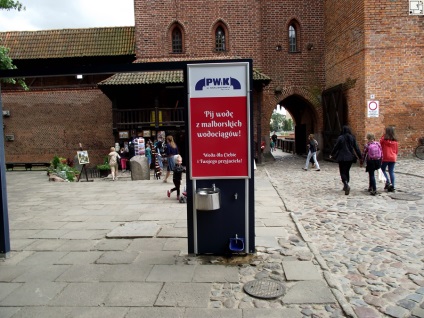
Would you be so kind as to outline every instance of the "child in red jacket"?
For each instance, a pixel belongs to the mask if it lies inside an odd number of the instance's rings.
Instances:
[[[394,169],[397,158],[398,150],[398,144],[395,133],[394,127],[390,126],[385,128],[385,134],[381,137],[380,142],[383,152],[383,160],[381,168],[386,179],[386,184],[384,189],[390,192],[395,192],[395,180]],[[387,166],[390,178],[390,183],[389,178],[386,172]]]

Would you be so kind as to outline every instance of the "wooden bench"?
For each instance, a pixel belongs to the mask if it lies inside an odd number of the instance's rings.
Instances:
[[[44,162],[33,162],[31,163],[6,163],[6,169],[9,170],[14,170],[14,168],[21,167],[25,168],[26,171],[29,170],[31,171],[33,167],[44,167],[46,168],[50,166],[50,163]]]

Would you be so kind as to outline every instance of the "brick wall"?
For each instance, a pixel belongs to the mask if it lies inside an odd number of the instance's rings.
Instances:
[[[424,40],[423,36],[424,24],[423,17],[408,15],[408,1],[384,1],[345,0],[343,1],[327,1],[325,9],[326,15],[325,44],[327,48],[325,60],[326,64],[326,88],[351,80],[356,80],[355,85],[346,92],[348,107],[348,121],[361,143],[365,143],[365,135],[369,132],[375,133],[379,138],[382,134],[385,126],[392,125],[396,126],[400,147],[401,156],[410,156],[417,143],[417,139],[424,135],[424,122],[422,118],[424,110],[424,76]],[[372,93],[380,103],[380,112],[378,118],[368,118],[367,103]]]
[[[305,110],[314,113],[314,123],[312,124],[318,132],[322,130],[322,113],[319,99],[320,93],[324,86],[324,9],[322,1],[310,0],[270,1],[249,0],[227,1],[222,0],[201,2],[192,0],[166,1],[155,1],[135,0],[136,46],[136,57],[141,60],[204,59],[210,59],[234,57],[241,58],[252,58],[254,67],[272,78],[271,84],[265,88],[261,108],[261,114],[254,114],[256,133],[257,118],[261,119],[263,139],[269,134],[269,121],[276,104],[292,94],[297,95]],[[214,40],[213,27],[217,21],[221,21],[228,29],[228,52],[214,53]],[[183,28],[184,46],[184,54],[171,54],[171,46],[170,27],[177,21]],[[294,18],[299,24],[299,53],[288,53],[288,26]],[[284,93],[277,97],[273,92],[278,85]],[[307,50],[308,44],[313,44],[313,49]],[[281,46],[281,50],[276,50],[277,45]]]
[[[4,91],[2,95],[3,109],[10,111],[10,117],[4,117],[5,134],[14,134],[15,141],[5,141],[5,150],[6,162],[50,162],[55,155],[73,159],[78,149],[78,144],[82,143],[84,149],[89,151],[90,161],[90,167],[103,162],[103,157],[109,152],[109,148],[114,145],[114,138],[112,132],[112,108],[110,100],[98,89],[88,89],[86,90],[62,90],[15,92]]]

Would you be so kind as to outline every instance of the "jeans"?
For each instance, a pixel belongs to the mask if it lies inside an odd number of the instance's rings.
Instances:
[[[373,171],[368,171],[369,175],[369,188],[373,190],[374,191],[376,191],[376,183],[375,174],[375,170],[371,170]]]
[[[384,175],[386,179],[386,183],[390,182],[389,181],[389,178],[386,172],[386,167],[388,167],[389,174],[390,178],[390,181],[394,189],[395,185],[395,177],[394,172],[395,162],[385,162],[383,161],[381,166],[381,170],[382,170]]]
[[[312,157],[316,166],[316,169],[320,169],[318,162],[316,158],[316,154],[318,153],[315,152],[311,153],[311,151],[308,151],[308,153],[305,165],[305,169],[307,170],[309,165],[309,162],[311,158]]]

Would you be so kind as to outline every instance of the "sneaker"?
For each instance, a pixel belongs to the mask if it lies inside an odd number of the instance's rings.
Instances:
[[[390,183],[386,183],[384,189],[384,190],[388,190],[391,185]]]
[[[316,171],[320,171],[320,169],[316,169]]]
[[[368,192],[372,192],[372,188],[370,186],[367,190]]]
[[[303,168],[302,169],[306,171],[309,169]]]
[[[370,193],[372,196],[376,196],[377,195],[377,191],[372,190]]]
[[[387,188],[388,192],[394,192],[397,190],[392,186],[394,185],[389,185],[388,190]]]
[[[169,190],[167,192],[167,196],[170,197],[170,193],[171,194]]]
[[[165,179],[164,178],[163,183],[167,183],[167,180]]]

